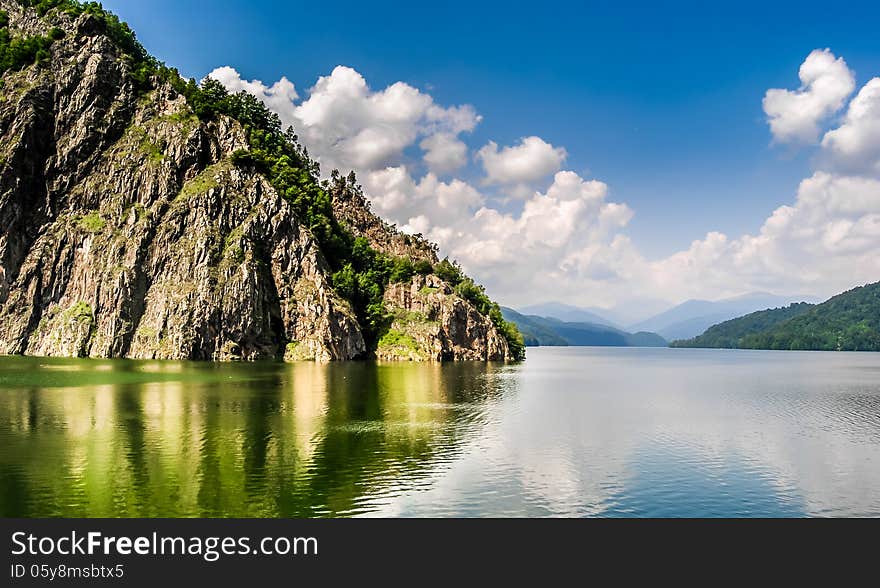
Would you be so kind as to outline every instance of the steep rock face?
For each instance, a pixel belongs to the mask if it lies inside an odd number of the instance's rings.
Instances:
[[[382,360],[440,361],[453,360],[476,360],[505,361],[514,359],[507,342],[489,318],[483,315],[471,304],[457,295],[449,285],[436,275],[417,275],[409,282],[389,285],[385,292],[384,301],[393,319],[388,331],[380,340],[375,356]],[[365,237],[374,248],[387,254],[436,264],[438,260],[436,247],[419,235],[403,234],[371,212],[368,202],[360,191],[353,186],[354,178],[335,182],[331,192],[335,215],[354,235]]]
[[[331,193],[334,215],[356,236],[365,237],[372,247],[389,255],[408,258],[414,261],[423,260],[433,264],[438,263],[437,247],[420,236],[406,234],[401,232],[370,211],[370,204],[359,189],[353,186],[354,178],[350,177],[334,183],[331,189]]]
[[[55,11],[45,18],[11,0],[0,0],[14,36],[46,35],[59,26],[65,35],[53,43],[49,61],[2,74],[0,101],[0,354],[218,360],[273,358],[330,360],[360,358],[370,354],[353,308],[332,287],[332,272],[315,238],[287,202],[254,167],[233,165],[234,154],[249,147],[246,132],[238,121],[219,115],[208,121],[197,118],[184,98],[164,83],[143,96],[133,83],[132,62],[108,35],[105,22],[87,13],[77,17]],[[388,285],[383,299],[393,321],[375,353],[381,359],[444,360],[514,360],[503,336],[490,320],[436,276],[417,275],[409,282]],[[334,216],[345,228],[385,254],[417,262],[421,274],[438,262],[436,247],[420,236],[405,235],[372,213],[361,191],[337,181],[330,190]]]
[[[481,314],[468,302],[456,295],[448,285],[437,276],[414,276],[410,283],[391,284],[385,292],[384,301],[394,317],[390,329],[380,340],[376,354],[379,359],[390,360],[478,360],[501,361],[512,359],[508,344],[489,319]]]
[[[5,75],[0,102],[0,305],[0,353],[108,357],[221,359],[275,357],[327,359],[350,359],[365,353],[364,341],[349,304],[332,292],[328,269],[312,235],[298,221],[291,208],[258,173],[233,167],[229,155],[248,144],[239,124],[223,116],[207,124],[193,117],[183,99],[166,86],[138,98],[129,79],[127,62],[91,16],[84,15],[66,25],[67,36],[53,45],[51,62]],[[42,21],[6,2],[13,30],[42,33]]]

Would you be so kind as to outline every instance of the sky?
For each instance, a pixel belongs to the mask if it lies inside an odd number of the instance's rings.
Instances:
[[[111,0],[103,3],[131,24],[148,50],[189,77],[216,76],[230,89],[256,93],[296,130],[324,170],[354,168],[377,212],[407,230],[427,235],[487,287],[488,293],[506,305],[521,305],[554,299],[584,306],[611,307],[668,304],[691,298],[717,299],[753,291],[824,296],[880,278],[880,197],[880,87],[880,44],[876,30],[880,9],[877,2],[597,3],[232,2],[152,1]]]

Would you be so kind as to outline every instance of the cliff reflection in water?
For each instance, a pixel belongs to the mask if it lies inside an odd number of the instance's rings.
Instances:
[[[507,367],[481,363],[380,365],[366,362],[338,364],[221,364],[4,358],[0,372],[0,473],[0,513],[4,516],[271,516],[300,517],[352,515],[373,510],[377,503],[426,483],[429,472],[456,456],[462,442],[480,426],[486,407],[500,394],[499,381]]]
[[[564,516],[764,516],[880,516],[880,353],[790,352],[648,348],[562,348],[534,348],[523,364],[449,363],[230,364],[44,359],[0,356],[0,515],[11,516]]]

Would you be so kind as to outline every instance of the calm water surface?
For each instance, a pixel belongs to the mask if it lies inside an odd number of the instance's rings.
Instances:
[[[84,360],[0,357],[0,516],[287,516],[880,516],[880,354],[611,348],[533,348],[522,365],[448,364],[233,364]]]

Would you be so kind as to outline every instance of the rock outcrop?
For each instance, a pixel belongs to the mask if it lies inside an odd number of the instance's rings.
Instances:
[[[449,360],[478,360],[503,361],[511,358],[507,343],[492,323],[469,303],[456,295],[445,282],[436,276],[414,276],[411,282],[390,285],[384,295],[386,305],[392,313],[394,318],[390,328],[380,340],[376,352],[377,358],[387,360],[399,359],[444,361]]]
[[[259,172],[232,165],[232,154],[247,147],[247,136],[239,122],[224,116],[205,122],[195,116],[183,97],[163,83],[144,96],[134,90],[129,61],[92,15],[57,15],[51,26],[60,26],[66,34],[53,44],[49,61],[3,75],[0,101],[0,353],[73,356],[219,360],[273,358],[330,360],[360,358],[369,353],[352,306],[333,290],[330,269],[313,235]],[[382,349],[380,357],[411,359],[509,359],[506,344],[491,322],[434,277],[417,278],[410,284],[389,286],[385,299],[397,317],[391,330],[409,335],[425,352],[414,356]],[[436,262],[436,253],[426,242],[402,235],[370,213],[365,202],[340,202],[341,220],[392,254],[423,252],[422,257]],[[47,34],[50,25],[12,1],[0,0],[0,8],[8,12],[10,29],[20,34]],[[426,322],[408,321],[401,312],[425,314]]]
[[[390,255],[404,257],[414,261],[423,260],[433,265],[438,262],[437,247],[419,235],[412,235],[403,233],[371,212],[369,202],[355,184],[355,179],[351,175],[347,178],[336,177],[330,187],[334,214],[355,236],[361,236],[367,239],[371,246]]]
[[[390,284],[384,294],[385,305],[392,317],[389,329],[379,340],[375,355],[380,360],[438,361],[463,360],[504,361],[514,359],[507,342],[490,319],[479,312],[471,303],[457,295],[452,287],[436,275],[415,275],[410,282]],[[424,261],[433,265],[438,262],[437,247],[419,235],[404,234],[369,211],[369,203],[354,185],[354,177],[335,179],[331,189],[335,215],[357,236],[365,237],[373,247],[390,255],[402,256],[415,261]]]

